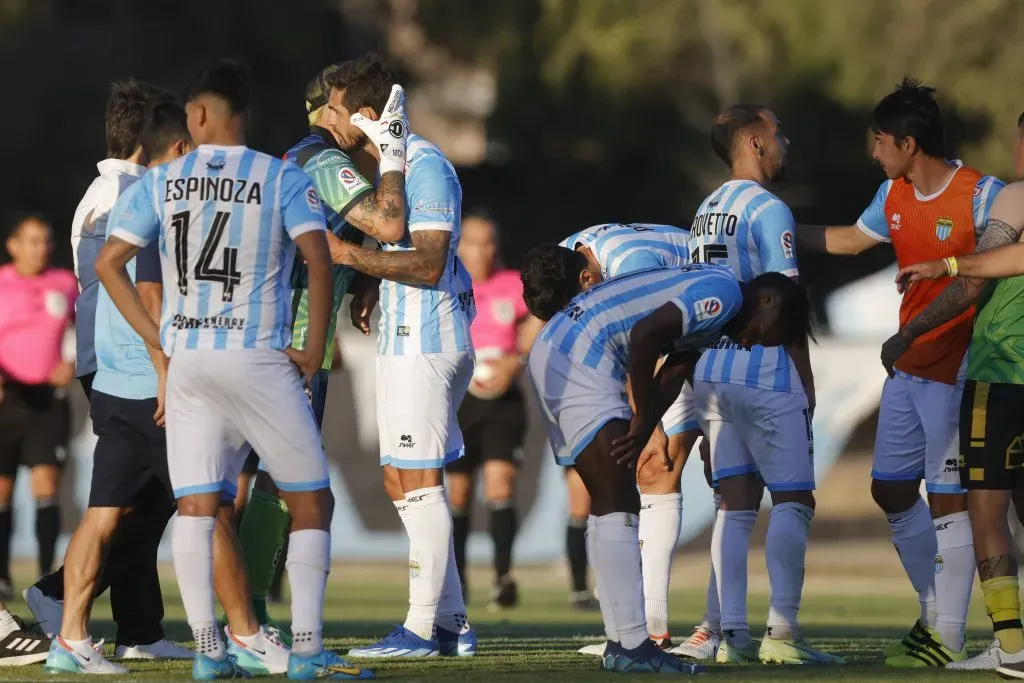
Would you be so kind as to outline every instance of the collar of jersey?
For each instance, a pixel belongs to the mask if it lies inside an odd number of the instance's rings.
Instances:
[[[146,167],[126,160],[114,158],[108,158],[98,163],[97,168],[101,176],[118,175],[124,174],[136,177],[141,177],[147,171]]]

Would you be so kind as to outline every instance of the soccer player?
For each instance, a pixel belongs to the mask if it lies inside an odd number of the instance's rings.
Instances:
[[[679,357],[681,352],[704,348],[726,333],[743,345],[784,343],[806,336],[810,308],[801,286],[773,272],[741,285],[724,267],[703,265],[647,270],[615,278],[585,290],[578,276],[588,265],[581,253],[550,244],[531,249],[523,263],[524,297],[533,315],[548,321],[531,350],[528,366],[559,465],[574,464],[592,498],[592,514],[588,523],[588,553],[594,568],[608,640],[602,660],[602,668],[623,672],[695,673],[696,668],[659,649],[649,638],[644,612],[640,545],[637,531],[640,502],[632,467],[668,405],[678,396],[682,376],[692,371],[692,358]],[[667,347],[678,357],[666,361],[655,378],[655,364]]]
[[[91,414],[98,439],[95,451],[89,505],[67,548],[64,565],[65,597],[60,636],[53,640],[45,669],[52,673],[126,674],[129,670],[108,661],[94,649],[87,624],[106,550],[124,515],[133,507],[137,513],[144,509],[168,522],[174,511],[163,426],[165,408],[158,400],[158,386],[166,382],[166,357],[155,352],[151,358],[143,341],[119,314],[106,291],[100,288],[95,318],[97,370],[92,381]],[[150,168],[175,160],[192,149],[183,106],[167,101],[153,106],[140,134],[140,141]],[[146,308],[154,322],[159,320],[163,294],[158,249],[154,241],[127,265]],[[107,227],[117,224],[141,187],[135,182],[119,196],[108,216]],[[154,478],[162,484],[158,492],[148,485]],[[126,648],[122,645],[116,653],[123,657]],[[155,536],[154,553],[162,533]]]
[[[88,399],[96,369],[94,324],[97,298],[100,287],[94,271],[94,262],[105,240],[109,213],[120,194],[137,181],[145,171],[146,158],[139,141],[147,108],[157,101],[174,99],[170,93],[147,84],[128,80],[112,84],[105,114],[107,158],[98,164],[99,175],[90,185],[76,211],[72,226],[72,246],[81,293],[76,301],[77,374]],[[116,654],[124,658],[192,658],[192,652],[165,639],[162,626],[163,604],[156,562],[159,543],[167,522],[168,510],[142,506],[125,516],[110,546],[107,560],[97,583],[98,594],[110,587],[113,618],[117,625]],[[43,576],[22,594],[41,629],[48,634],[59,634],[62,625],[65,575],[62,567],[55,572]],[[154,478],[139,499],[161,500],[163,485]],[[59,525],[54,507],[53,538],[57,537]]]
[[[321,201],[307,176],[295,165],[246,148],[243,128],[251,95],[249,74],[234,61],[222,60],[200,71],[185,93],[188,129],[198,147],[183,158],[148,171],[100,254],[96,270],[111,299],[154,354],[162,351],[172,358],[166,381],[166,420],[169,473],[179,509],[171,538],[176,574],[196,646],[193,677],[203,679],[287,673],[291,679],[348,679],[373,677],[322,646],[322,607],[330,561],[330,524],[333,502],[321,440],[294,364],[308,380],[322,364],[331,299],[330,266]],[[233,528],[234,488],[242,458],[239,442],[249,442],[261,456],[293,518],[287,562],[292,598],[292,652],[259,624],[253,612],[241,554]],[[159,326],[148,316],[124,265],[153,240],[159,240],[165,299]],[[289,347],[291,328],[288,282],[297,247],[307,264],[309,276],[309,340],[303,351]],[[214,564],[217,568],[217,595],[228,617],[230,639],[226,648],[218,628],[214,606]]]
[[[305,102],[310,128],[309,134],[286,152],[285,158],[299,165],[311,178],[323,202],[329,230],[343,241],[361,245],[364,233],[376,238],[397,239],[405,229],[405,169],[402,165],[383,174],[376,189],[360,173],[350,158],[340,147],[343,138],[338,111],[330,106],[332,90],[325,77],[339,67],[332,65],[320,71],[306,87]],[[239,529],[256,614],[262,625],[272,624],[265,604],[276,574],[277,558],[281,556],[288,526],[288,513],[268,472],[259,471]],[[335,265],[332,272],[333,302],[328,327],[328,340],[323,363],[310,384],[311,404],[318,426],[322,426],[326,403],[329,372],[333,363],[337,313],[356,273],[351,267]],[[305,266],[298,262],[293,273],[293,348],[305,348],[308,335],[308,292]],[[392,115],[407,128],[403,106],[398,102]],[[391,94],[399,100],[405,96],[400,86]],[[391,145],[405,145],[404,138],[391,138]]]
[[[478,314],[470,328],[477,363],[468,392],[459,409],[458,420],[465,442],[466,455],[448,464],[445,470],[452,511],[456,566],[466,595],[466,552],[477,471],[482,469],[483,488],[490,514],[489,528],[493,543],[495,580],[488,607],[493,610],[515,607],[519,602],[518,587],[511,574],[513,544],[517,528],[517,518],[514,498],[516,481],[527,425],[526,405],[518,380],[527,355],[541,324],[526,311],[518,271],[502,268],[499,229],[494,219],[484,211],[464,213],[458,254],[472,278]]]
[[[364,657],[419,657],[441,655],[472,656],[477,651],[475,634],[469,625],[454,559],[453,526],[443,484],[443,466],[463,455],[463,440],[456,415],[473,373],[474,357],[469,329],[475,311],[470,277],[457,256],[460,235],[461,189],[454,168],[435,145],[416,135],[408,134],[408,155],[394,156],[392,141],[407,133],[387,108],[395,80],[377,57],[371,56],[355,62],[346,62],[326,76],[332,91],[330,107],[337,109],[341,123],[354,117],[342,132],[343,149],[364,148],[377,162],[380,176],[406,166],[407,229],[399,237],[380,235],[381,250],[361,249],[329,236],[333,261],[380,280],[379,295],[382,311],[377,360],[377,414],[386,491],[396,507],[410,539],[410,607],[405,622],[376,644],[351,650],[349,655]],[[368,318],[378,296],[366,286],[352,299],[353,322],[368,334]],[[378,126],[355,124],[376,121]]]
[[[680,480],[687,456],[700,433],[693,407],[692,388],[687,384],[659,423],[637,466],[637,480],[641,497],[639,518],[645,601],[645,615],[651,639],[664,650],[672,647],[668,624],[668,595],[672,558],[681,525],[682,507]],[[689,231],[671,225],[635,223],[627,224],[610,223],[587,228],[566,238],[559,245],[578,251],[588,262],[587,271],[580,275],[592,283],[646,269],[686,265],[689,261]],[[574,485],[580,477],[570,466],[567,470],[570,495],[570,510],[590,507],[585,487]],[[582,647],[579,653],[602,655],[602,644]],[[664,466],[664,452],[669,456],[670,466]],[[578,520],[571,520],[570,526],[578,526]],[[570,557],[571,565],[580,561]]]
[[[899,334],[883,346],[884,356],[899,359],[883,389],[872,473],[872,495],[886,515],[898,554],[921,603],[920,619],[903,640],[884,649],[887,665],[898,667],[942,666],[965,658],[964,631],[975,566],[967,504],[959,473],[958,426],[965,355],[972,331],[972,310],[964,310],[957,318],[912,340]],[[897,89],[882,99],[872,113],[873,158],[880,163],[888,177],[856,225],[798,229],[798,240],[808,248],[840,254],[855,254],[883,242],[892,242],[900,266],[923,260],[960,256],[973,251],[1002,183],[956,161],[947,161],[942,115],[931,88],[907,78]],[[942,283],[921,283],[904,294],[900,314],[901,326],[928,307],[944,288]],[[925,478],[928,504],[919,497],[920,479]]]

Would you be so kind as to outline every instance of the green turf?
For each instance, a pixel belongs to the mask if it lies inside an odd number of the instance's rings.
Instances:
[[[469,612],[480,637],[480,654],[474,658],[421,661],[377,661],[371,665],[380,679],[423,682],[502,681],[538,681],[548,678],[559,683],[605,679],[618,681],[649,680],[647,676],[618,676],[599,672],[597,658],[577,655],[575,649],[596,640],[601,631],[599,615],[571,611],[557,571],[533,582],[541,585],[522,585],[523,604],[516,610],[499,614],[488,613],[483,605],[485,578],[481,575]],[[879,651],[885,644],[903,635],[916,617],[917,604],[909,589],[905,592],[886,590],[884,595],[810,595],[804,601],[801,618],[806,635],[822,649],[845,657],[849,664],[840,667],[710,666],[709,671],[723,681],[857,680],[866,681],[995,680],[994,673],[967,675],[939,670],[891,670],[881,665]],[[326,609],[325,633],[329,646],[342,651],[385,634],[405,616],[405,587],[399,580],[377,583],[365,569],[357,578],[346,577],[346,569],[340,566],[332,573]],[[681,590],[672,593],[672,622],[677,636],[683,636],[703,611],[703,589]],[[188,678],[190,663],[131,663],[132,679],[175,680]],[[190,637],[173,581],[165,584],[168,636],[186,642]],[[990,637],[983,609],[976,598],[970,618],[972,653],[985,645]],[[0,680],[65,679],[45,675],[40,666],[0,669]],[[95,608],[94,637],[114,638],[108,605],[101,601]],[[762,630],[768,596],[754,593],[750,598],[751,627]],[[11,604],[14,611],[28,617],[24,603]],[[287,608],[279,606],[272,611],[284,617]]]

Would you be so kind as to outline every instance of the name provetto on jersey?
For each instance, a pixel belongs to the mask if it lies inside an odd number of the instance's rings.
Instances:
[[[728,213],[717,212],[711,213],[701,214],[695,217],[690,230],[690,234],[691,238],[719,235],[734,236],[737,228],[738,218],[735,214]]]
[[[246,319],[242,318],[222,316],[192,317],[179,314],[174,314],[171,320],[171,326],[177,329],[211,329],[232,330],[243,329],[245,325]]]
[[[186,200],[187,201],[218,201],[262,205],[262,190],[260,182],[243,179],[212,177],[188,177],[169,179],[165,182],[165,202]]]

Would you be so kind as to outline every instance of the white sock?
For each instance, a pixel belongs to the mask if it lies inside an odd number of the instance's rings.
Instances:
[[[20,628],[13,616],[5,607],[4,609],[0,609],[0,640],[11,633],[18,631]]]
[[[443,585],[435,623],[439,628],[458,634],[466,633],[469,629],[469,624],[454,553],[454,539],[450,536],[449,543],[448,562],[444,577]]]
[[[93,639],[88,635],[84,640],[75,640],[63,639],[64,643],[75,653],[83,654],[88,658],[90,658],[94,652],[93,645]]]
[[[799,631],[797,617],[801,599],[809,524],[814,515],[814,510],[802,504],[786,502],[776,505],[771,509],[766,541],[766,558],[770,584],[770,604],[767,626],[772,637],[780,639],[799,639]]]
[[[968,513],[964,511],[934,519],[938,552],[935,559],[936,628],[945,646],[958,653],[964,647],[965,627],[976,567],[971,526]]]
[[[614,625],[615,623],[614,615],[610,608],[611,602],[598,598],[599,606],[605,628],[606,641],[616,641],[617,637]],[[587,556],[589,564],[593,569],[593,559],[596,553],[595,546],[597,541],[598,535],[595,531],[597,517],[590,515],[587,520],[587,524],[585,536]],[[597,584],[596,574],[595,577],[595,593],[599,592]]]
[[[668,634],[668,598],[670,575],[673,553],[679,536],[682,514],[682,496],[679,492],[665,495],[641,494],[641,506],[639,514],[639,535],[641,552],[646,621],[648,632],[651,636],[661,637]]]
[[[711,553],[715,571],[721,614],[721,627],[724,634],[737,646],[744,648],[750,641],[746,604],[747,596],[747,559],[750,535],[757,518],[757,512],[753,510],[729,511],[720,509],[713,532]]]
[[[713,561],[709,563],[709,578],[706,593],[706,611],[700,626],[718,633],[721,631],[721,612],[718,597],[716,574]],[[714,528],[718,525],[717,517],[721,502],[721,495],[716,493],[714,496],[714,506],[715,516],[713,520],[712,533],[712,537],[714,534]]]
[[[330,558],[331,538],[329,532],[315,529],[307,529],[290,532],[286,564],[291,592],[291,606],[293,643],[292,650],[299,654],[318,654],[323,650],[322,635],[322,612],[327,579],[330,568]]]
[[[415,490],[407,493],[405,510],[402,515],[410,541],[409,565],[410,569],[409,610],[404,626],[424,639],[434,640],[434,626],[442,593],[452,537],[452,521],[443,486]]]
[[[630,650],[639,646],[648,639],[644,609],[643,582],[640,565],[640,551],[638,533],[638,516],[628,513],[619,512],[590,518],[593,522],[588,525],[588,537],[593,535],[593,544],[588,543],[589,559],[593,569],[600,596],[603,616],[612,618],[612,624],[606,623],[606,630],[623,648]],[[607,613],[604,607],[607,602]]]
[[[908,511],[887,516],[895,546],[901,562],[914,588],[918,592],[921,609],[920,620],[925,627],[934,628],[936,624],[935,561],[938,550],[936,534],[928,505],[919,497],[917,501]]]
[[[179,517],[175,520],[172,536],[172,552],[177,581],[189,624],[193,631],[197,652],[218,660],[227,654],[217,624],[215,609],[213,578],[213,538],[215,523],[214,517]]]

